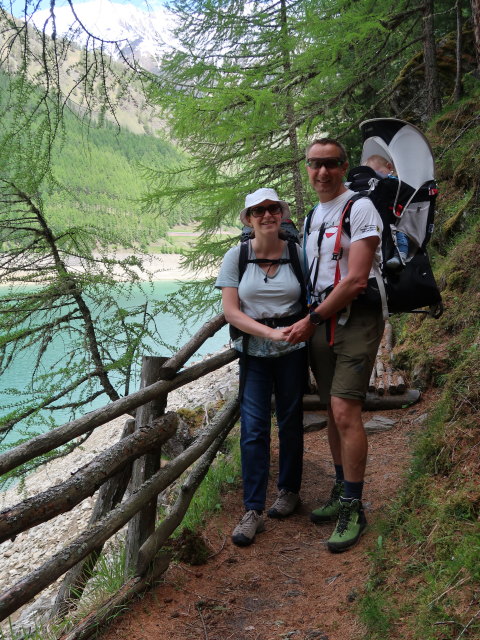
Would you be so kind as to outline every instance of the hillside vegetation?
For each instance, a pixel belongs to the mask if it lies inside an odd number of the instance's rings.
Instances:
[[[112,239],[112,243],[127,246],[131,244],[144,248],[164,237],[171,225],[190,219],[190,212],[171,209],[160,213],[159,208],[147,210],[143,205],[142,198],[147,188],[147,172],[153,168],[174,166],[180,156],[171,143],[164,140],[157,134],[135,133],[126,128],[120,128],[107,120],[96,118],[89,124],[67,109],[62,125],[62,138],[52,149],[51,166],[52,179],[41,186],[41,195],[52,226],[59,233],[64,232],[74,224],[88,228],[101,227]],[[1,124],[2,131],[7,132],[12,126],[13,117],[8,111]],[[2,92],[8,95],[10,88],[10,79],[2,74],[0,81]]]
[[[480,459],[479,455],[480,357],[479,305],[480,297],[480,213],[479,202],[480,172],[478,162],[480,147],[480,125],[478,119],[478,94],[447,110],[434,121],[429,131],[439,166],[440,189],[434,257],[438,279],[442,283],[445,312],[439,320],[417,317],[402,318],[397,324],[398,341],[396,355],[398,364],[408,369],[417,382],[437,389],[438,399],[422,433],[414,444],[414,459],[404,487],[380,530],[368,592],[361,605],[362,617],[369,626],[368,640],[455,640],[480,637]]]
[[[120,130],[108,122],[88,130],[72,117],[67,117],[65,124],[65,141],[59,150],[54,154],[52,171],[61,186],[52,188],[46,193],[45,202],[49,210],[51,223],[60,233],[74,222],[87,227],[100,226],[120,242],[139,246],[144,249],[165,236],[169,228],[178,221],[189,220],[189,212],[167,211],[161,213],[157,210],[146,211],[141,200],[147,185],[146,172],[153,167],[173,165],[179,156],[172,145],[156,137],[145,134],[135,134],[124,129]]]

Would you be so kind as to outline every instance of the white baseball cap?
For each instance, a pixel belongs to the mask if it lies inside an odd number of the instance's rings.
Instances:
[[[279,203],[282,211],[282,221],[291,217],[291,214],[289,206],[285,201],[279,199],[278,195],[274,189],[268,188],[261,188],[246,196],[245,201],[245,208],[240,213],[240,219],[244,225],[250,226],[247,219],[248,209],[257,205],[258,205],[266,200]]]

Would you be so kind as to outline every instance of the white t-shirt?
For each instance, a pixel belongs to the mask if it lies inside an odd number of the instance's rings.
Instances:
[[[228,250],[225,255],[215,284],[216,288],[229,287],[237,287],[241,310],[247,315],[255,319],[293,316],[301,312],[302,308],[300,300],[300,285],[290,263],[280,264],[273,275],[267,275],[256,263],[248,263],[239,283],[239,260],[240,244]],[[273,341],[255,336],[250,336],[248,344],[248,354],[263,357],[276,357],[304,347],[305,343],[294,345],[281,341]],[[242,351],[243,340],[239,337],[234,344],[236,349]],[[254,251],[249,243],[249,259],[256,259]],[[286,242],[282,257],[288,260],[289,254]],[[302,261],[300,248],[298,248],[300,265]]]
[[[310,280],[313,286],[314,276],[318,265],[318,273],[313,292],[316,297],[334,284],[337,261],[332,258],[339,224],[342,212],[349,199],[356,194],[352,191],[348,190],[327,203],[318,203],[313,212],[308,236],[304,235],[304,241],[308,266],[310,270]],[[383,227],[381,218],[372,202],[367,198],[362,198],[354,202],[350,214],[350,222],[351,238],[343,231],[341,238],[342,256],[339,262],[341,279],[345,277],[348,271],[348,261],[350,245],[361,239],[374,236],[380,239]],[[377,247],[369,277],[373,277],[379,270],[381,262],[381,247],[380,242]],[[325,232],[321,243],[319,256],[318,241],[321,224],[325,222]]]

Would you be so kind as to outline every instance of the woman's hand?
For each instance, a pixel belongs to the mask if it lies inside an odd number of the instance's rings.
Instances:
[[[240,310],[240,302],[238,296],[238,292],[237,288],[227,287],[222,287],[222,299],[224,314],[227,321],[242,331],[251,335],[274,341],[285,341],[281,330],[273,328],[263,324],[248,316]]]
[[[267,338],[273,341],[281,341],[285,342],[286,340],[284,334],[284,329],[286,328],[271,328],[269,337]]]
[[[283,336],[282,339],[292,344],[297,344],[301,342],[308,341],[315,331],[315,326],[310,322],[309,315],[292,325],[281,330],[280,332]]]

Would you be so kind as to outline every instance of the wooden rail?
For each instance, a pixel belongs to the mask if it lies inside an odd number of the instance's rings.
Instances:
[[[171,359],[146,358],[149,367],[154,366],[145,377],[142,368],[142,389],[14,448],[0,455],[0,473],[4,473],[26,462],[137,408],[136,418],[128,420],[121,440],[101,453],[66,480],[0,512],[0,542],[47,521],[71,509],[100,488],[99,497],[88,526],[78,537],[31,572],[0,594],[0,621],[8,617],[67,572],[67,576],[59,591],[53,614],[63,617],[71,606],[72,600],[80,596],[106,541],[125,525],[144,513],[152,525],[147,532],[140,526],[143,539],[134,534],[126,543],[135,549],[133,553],[127,547],[127,554],[132,558],[122,593],[136,591],[169,566],[160,549],[181,521],[195,492],[225,438],[239,417],[238,398],[229,399],[204,432],[184,451],[161,468],[159,462],[161,445],[176,432],[178,419],[175,412],[165,413],[168,392],[195,380],[236,359],[238,355],[235,350],[229,349],[183,370],[179,370],[204,342],[226,323],[222,314],[207,322]],[[193,464],[193,469],[181,488],[177,503],[166,518],[156,527],[157,501],[159,493],[171,485]],[[144,471],[132,485],[132,466],[137,464]],[[123,497],[130,481],[130,492],[127,498]],[[144,463],[153,459],[152,466]]]

